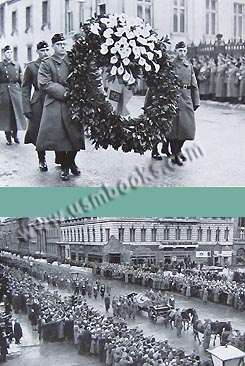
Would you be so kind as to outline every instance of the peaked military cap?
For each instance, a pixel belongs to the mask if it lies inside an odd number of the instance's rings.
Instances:
[[[41,41],[37,43],[37,50],[49,48],[49,46],[47,42],[45,41]]]
[[[10,45],[6,45],[4,48],[4,52],[11,50],[11,46]]]
[[[182,41],[178,42],[175,46],[175,49],[186,48],[186,45],[184,41]]]
[[[54,44],[60,41],[64,41],[65,39],[64,35],[62,34],[64,33],[56,33],[58,34],[54,34],[51,40],[52,42],[52,44]]]

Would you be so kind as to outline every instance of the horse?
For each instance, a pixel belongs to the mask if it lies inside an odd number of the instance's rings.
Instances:
[[[184,330],[188,330],[191,323],[191,321],[193,317],[196,313],[196,310],[193,308],[188,308],[186,309],[182,309],[180,313],[181,314],[182,322]],[[169,321],[171,328],[172,330],[173,328],[173,324],[174,324],[177,311],[176,308],[174,311],[173,309],[169,311],[167,317]]]
[[[202,322],[198,317],[197,313],[193,316],[192,320],[193,332],[194,336],[194,340],[198,340],[200,345],[201,343],[199,336],[199,333],[204,334],[204,332],[208,324],[212,325],[211,326],[211,334],[214,335],[213,345],[215,346],[215,342],[218,335],[221,341],[221,335],[223,331],[224,330],[229,331],[233,330],[230,322],[220,321],[213,321],[209,320],[209,319]]]

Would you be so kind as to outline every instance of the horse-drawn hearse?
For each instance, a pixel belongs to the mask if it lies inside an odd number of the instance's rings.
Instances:
[[[165,298],[157,297],[153,299],[146,294],[138,293],[133,293],[128,295],[128,297],[133,297],[137,304],[139,310],[147,312],[148,316],[152,322],[156,323],[159,317],[163,317],[165,319],[168,315],[169,312],[172,308],[166,300]]]

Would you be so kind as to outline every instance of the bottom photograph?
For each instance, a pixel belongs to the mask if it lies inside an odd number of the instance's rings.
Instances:
[[[90,217],[62,218],[24,217],[1,217],[0,225],[0,363],[5,362],[10,366],[58,366],[102,365],[109,366],[237,366],[244,364],[245,350],[245,217]]]

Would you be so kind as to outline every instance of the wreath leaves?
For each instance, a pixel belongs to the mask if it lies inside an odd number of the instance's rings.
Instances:
[[[101,53],[101,47],[104,41],[103,34],[105,30],[109,28],[107,24],[101,22],[102,17],[92,18],[84,25],[80,36],[76,36],[76,40],[72,49],[69,53],[73,72],[68,76],[68,86],[70,90],[70,108],[72,117],[89,128],[92,142],[97,150],[101,147],[106,149],[110,146],[117,150],[121,147],[124,152],[132,151],[142,154],[151,149],[156,142],[161,142],[171,128],[172,122],[177,112],[177,99],[178,83],[165,46],[170,40],[156,38],[154,45],[159,54],[157,61],[159,70],[152,66],[150,71],[146,71],[144,67],[140,66],[137,60],[130,56],[130,63],[127,68],[136,81],[141,77],[145,79],[150,91],[147,105],[143,109],[143,113],[136,118],[125,118],[114,111],[105,93],[102,82],[101,68],[107,68],[109,74],[111,66],[110,61],[112,56],[109,51],[106,55]],[[120,29],[114,26],[113,33]],[[103,16],[103,20],[107,19],[111,16]],[[152,30],[150,34],[156,34]],[[111,75],[109,79],[114,80]]]

